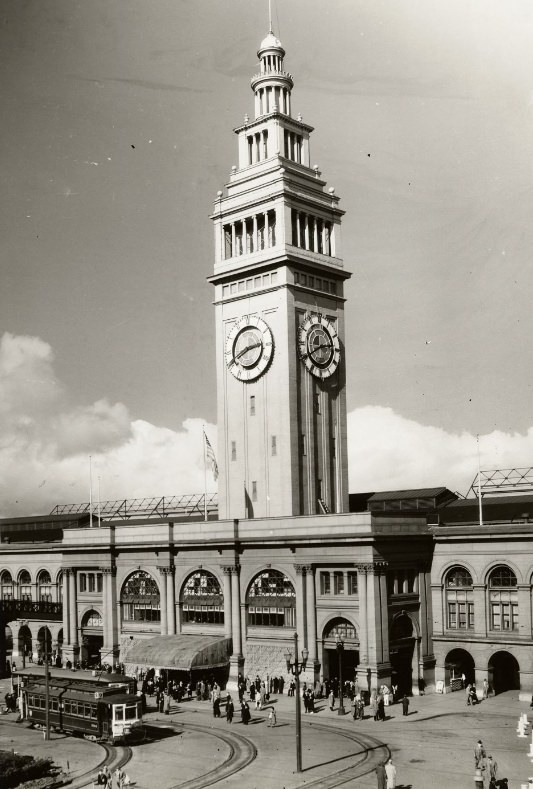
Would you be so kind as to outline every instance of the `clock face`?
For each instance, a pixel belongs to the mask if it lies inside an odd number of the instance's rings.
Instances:
[[[331,376],[337,369],[340,359],[340,344],[335,325],[318,312],[306,316],[300,326],[298,332],[298,349],[301,360],[309,371],[318,378],[326,378]]]
[[[226,363],[229,370],[238,380],[247,381],[255,380],[266,370],[272,358],[274,347],[272,332],[264,320],[256,316],[245,316],[235,323],[229,333],[226,341],[225,352]]]

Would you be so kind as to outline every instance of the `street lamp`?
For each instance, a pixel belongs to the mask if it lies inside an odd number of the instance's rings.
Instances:
[[[300,686],[299,676],[305,670],[309,654],[306,648],[302,649],[302,660],[298,662],[298,636],[296,632],[294,634],[294,656],[290,649],[285,652],[285,656],[287,667],[287,672],[294,675],[296,683],[295,695],[296,703],[296,772],[302,772],[301,728]]]
[[[342,656],[344,649],[344,642],[337,632],[336,639],[336,647],[338,655],[339,673],[339,702],[338,715],[344,715],[345,711],[343,703],[343,688],[342,665]]]

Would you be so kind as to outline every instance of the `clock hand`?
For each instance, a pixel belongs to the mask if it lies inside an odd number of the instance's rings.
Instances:
[[[250,350],[262,346],[262,342],[260,341],[253,344],[249,345],[244,348],[238,353],[235,356],[235,360],[239,359],[242,356]]]
[[[322,344],[315,347],[311,352],[310,350],[310,355],[312,355],[323,348],[332,348],[334,344],[330,343],[322,343]]]

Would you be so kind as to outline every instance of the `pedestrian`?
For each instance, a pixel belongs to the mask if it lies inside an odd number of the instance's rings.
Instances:
[[[228,694],[226,700],[226,719],[228,723],[232,723],[234,711],[234,705],[230,694]]]
[[[220,697],[217,695],[215,695],[212,702],[213,706],[213,715],[216,719],[221,717],[220,708]]]
[[[385,770],[387,783],[386,784],[386,789],[396,789],[396,780],[397,772],[396,768],[392,762],[392,757],[389,757],[385,765]]]
[[[485,758],[486,754],[482,741],[483,740],[478,740],[474,748],[475,767],[480,769],[483,765],[483,762]]]
[[[330,710],[333,711],[334,708],[335,698],[334,694],[333,689],[332,689],[329,694],[329,696],[328,698]]]
[[[409,707],[409,700],[405,693],[401,701],[402,705],[403,712],[403,716],[408,716],[409,712],[408,713]]]
[[[241,703],[241,720],[244,725],[248,725],[250,718],[251,720],[251,715],[248,704],[244,699]]]
[[[377,766],[375,770],[376,775],[377,779],[377,789],[386,789],[386,778],[385,765],[382,761]]]
[[[117,785],[117,789],[123,789],[124,784],[125,774],[122,769],[119,766],[115,771],[115,776]]]
[[[275,709],[272,707],[270,710],[268,718],[269,720],[268,726],[271,727],[275,727],[277,722]]]
[[[461,679],[462,689],[465,689],[466,683],[466,677],[464,673],[461,674]]]
[[[379,721],[385,721],[385,712],[384,697],[381,692],[377,697],[377,716],[375,719]]]
[[[96,784],[100,786],[104,786],[107,784],[107,780],[105,775],[102,769],[100,769],[98,773]]]
[[[170,714],[171,704],[171,697],[169,693],[167,688],[167,691],[164,692],[163,697],[163,710],[165,715],[169,715]]]
[[[495,759],[493,759],[492,755],[488,755],[488,763],[487,765],[488,769],[489,785],[489,789],[494,789],[497,785],[497,777],[498,765]]]
[[[488,682],[487,678],[484,678],[483,682],[482,695],[484,700],[488,699],[488,688],[489,690]]]

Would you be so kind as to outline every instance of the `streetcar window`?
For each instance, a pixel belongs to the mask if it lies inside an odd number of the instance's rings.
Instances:
[[[91,719],[97,719],[97,709],[96,705],[91,705],[90,710],[90,715]]]
[[[51,708],[53,711],[57,711],[58,709],[58,704],[57,699],[52,699],[51,702]]]
[[[65,714],[71,714],[71,702],[69,701],[65,701],[64,704],[64,710]]]
[[[136,718],[137,716],[137,705],[127,705],[125,711],[125,716],[126,720],[132,720]]]
[[[71,714],[74,715],[78,715],[78,703],[73,701],[71,703]]]
[[[91,717],[91,707],[89,704],[85,704],[84,707],[84,717],[89,718]]]
[[[114,711],[114,719],[117,720],[124,720],[124,707],[122,706],[115,706]]]

